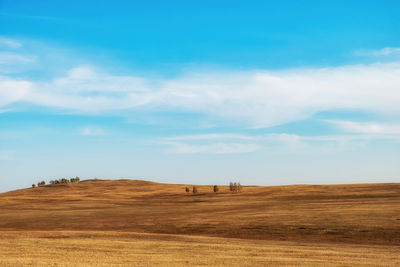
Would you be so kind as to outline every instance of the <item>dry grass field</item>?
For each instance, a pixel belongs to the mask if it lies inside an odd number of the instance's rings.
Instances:
[[[118,232],[66,231],[34,232],[2,232],[0,238],[0,266],[144,266],[206,266],[322,266],[400,266],[400,248],[395,246],[370,245],[330,244],[311,244],[282,241],[255,240],[181,235],[151,234],[125,233]]]
[[[275,265],[390,266],[400,266],[400,184],[314,185],[275,186],[271,187],[245,186],[242,193],[230,192],[228,187],[221,186],[217,194],[212,191],[212,186],[198,186],[199,192],[195,194],[185,192],[186,185],[177,185],[127,180],[89,180],[74,184],[48,186],[19,190],[0,194],[0,266],[35,265],[85,266],[114,265],[128,266],[165,265],[171,266],[194,265],[240,266]]]

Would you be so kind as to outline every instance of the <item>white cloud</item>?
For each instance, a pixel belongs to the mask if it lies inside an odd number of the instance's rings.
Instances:
[[[400,64],[392,63],[331,68],[267,72],[263,71],[190,74],[178,78],[153,81],[142,77],[128,76],[116,76],[99,72],[87,66],[72,69],[66,77],[56,79],[50,82],[35,84],[35,88],[25,100],[40,105],[61,108],[79,112],[106,112],[112,110],[126,110],[144,107],[154,111],[172,110],[183,112],[193,112],[237,122],[251,127],[268,127],[307,118],[320,111],[336,109],[355,109],[378,113],[400,114]]]
[[[44,82],[36,83],[35,87],[27,98],[27,101],[38,105],[65,109],[80,112],[104,112],[114,110],[122,110],[131,109],[148,103],[152,95],[151,88],[147,88],[144,84],[144,79],[130,76],[113,76],[96,70],[95,68],[87,66],[81,66],[76,68],[71,69],[66,77],[58,78],[50,82]]]
[[[105,133],[103,129],[98,127],[85,127],[80,130],[80,134],[84,136],[97,136],[104,135]]]
[[[302,135],[283,133],[273,133],[261,135],[252,135],[228,133],[222,134],[199,134],[168,137],[162,139],[165,143],[177,141],[181,142],[182,141],[188,142],[195,141],[209,141],[222,140],[224,143],[228,140],[270,142],[274,143],[278,142],[287,144],[301,142],[327,142],[334,141],[338,142],[358,140],[387,139],[400,139],[400,136],[396,136],[398,128],[396,126],[395,131],[390,132],[385,136],[374,134],[377,132],[372,132],[350,131],[359,134],[348,134],[326,135]],[[335,124],[339,121],[327,121]],[[364,133],[370,133],[368,134],[362,134]]]
[[[117,112],[126,115],[136,110],[146,113],[170,111],[174,113],[196,113],[210,119],[211,123],[217,121],[249,127],[260,128],[283,124],[308,118],[321,111],[344,109],[352,109],[400,117],[400,62],[364,65],[354,65],[326,68],[308,68],[271,71],[260,70],[246,71],[230,71],[188,72],[174,78],[152,78],[141,76],[111,74],[89,65],[78,66],[68,70],[64,76],[38,81],[33,79],[24,81],[4,77],[0,79],[12,81],[12,87],[25,87],[24,93],[19,89],[5,89],[1,87],[0,109],[5,109],[8,104],[15,102],[24,102],[30,104],[61,109],[68,112],[81,113],[98,113]],[[17,53],[3,52],[0,56],[0,63],[18,62],[22,64],[31,62],[35,57]],[[385,48],[382,53],[395,53],[397,48]],[[7,72],[3,67],[0,72]]]
[[[0,107],[5,106],[9,104],[17,102],[25,99],[26,95],[28,94],[31,89],[32,85],[32,83],[25,81],[21,81],[13,79],[5,78],[0,76]],[[4,110],[8,110],[6,109],[1,109]]]
[[[22,45],[19,41],[12,39],[8,38],[0,37],[0,45],[3,45],[9,48],[16,49],[21,47]]]
[[[252,152],[257,150],[261,147],[256,144],[229,143],[202,144],[189,144],[176,142],[167,143],[173,147],[167,151],[170,153],[179,154],[196,154],[200,153],[209,154],[228,154],[247,153]]]
[[[342,121],[337,121],[331,120],[327,122],[329,122],[335,125],[341,129],[342,130],[348,132],[368,134],[379,134],[400,135],[400,125],[398,124],[393,124],[373,122],[364,122]]]

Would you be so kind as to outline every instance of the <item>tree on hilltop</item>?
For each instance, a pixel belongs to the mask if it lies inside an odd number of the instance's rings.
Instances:
[[[77,183],[81,180],[80,179],[79,177],[74,177],[76,178],[71,178],[70,181],[72,183]]]

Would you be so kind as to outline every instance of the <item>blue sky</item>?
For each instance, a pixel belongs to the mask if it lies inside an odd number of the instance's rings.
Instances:
[[[246,184],[274,185],[307,183],[312,184],[378,182],[399,182],[400,175],[400,3],[396,1],[134,1],[13,1],[2,0],[0,4],[0,192],[23,187],[40,180],[77,176],[84,178],[136,178],[175,183],[224,184],[234,180]]]

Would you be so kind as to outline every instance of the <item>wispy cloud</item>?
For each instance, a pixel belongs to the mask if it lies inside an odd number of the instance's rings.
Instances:
[[[13,64],[13,65],[17,64],[30,63],[35,61],[35,56],[32,56],[24,55],[12,52],[0,52],[0,64],[2,65],[9,64]]]
[[[386,47],[386,48],[375,50],[360,50],[355,52],[356,55],[358,56],[377,57],[397,56],[400,56],[400,48],[396,47]]]
[[[177,78],[152,81],[144,77],[128,76],[114,76],[89,67],[80,67],[70,70],[67,76],[55,79],[49,82],[33,82],[33,87],[23,100],[37,105],[60,108],[80,112],[105,112],[115,110],[133,110],[141,106],[154,111],[171,110],[204,114],[254,127],[265,127],[282,124],[307,118],[320,111],[335,109],[355,109],[381,113],[400,114],[400,64],[391,63],[360,66],[349,66],[337,68],[299,70],[268,72],[261,71],[190,74]]]
[[[400,136],[400,124],[393,124],[373,122],[363,122],[343,121],[339,121],[331,120],[327,122],[329,122],[340,128],[342,130],[348,132],[356,133],[373,134],[388,134],[390,135],[395,134],[399,134]]]
[[[180,136],[168,137],[161,139],[167,142],[172,141],[212,141],[221,140],[225,142],[229,140],[262,141],[266,141],[288,143],[293,143],[301,141],[332,141],[355,140],[364,140],[379,139],[386,138],[376,134],[374,134],[378,132],[372,132],[350,131],[358,134],[315,135],[302,135],[283,133],[273,133],[261,135],[230,134],[204,134],[184,135]],[[389,134],[387,138],[391,138],[400,139],[400,136],[396,136],[398,129],[396,125],[395,131],[389,132],[390,131],[384,132]],[[335,123],[339,121],[329,121],[331,123]],[[361,133],[369,133],[367,135]]]
[[[299,135],[283,133],[274,133],[262,135],[248,135],[244,134],[226,133],[218,134],[220,133],[214,133],[210,134],[205,134],[183,135],[181,136],[167,137],[162,140],[169,141],[208,141],[223,140],[224,142],[229,140],[252,141],[278,141],[287,143],[288,142],[292,143],[297,141],[300,137]]]
[[[20,48],[22,45],[19,41],[12,39],[8,38],[0,37],[0,45],[6,46],[6,47],[14,49]]]
[[[204,144],[189,144],[177,142],[170,142],[169,145],[173,147],[166,152],[177,154],[197,154],[201,153],[208,154],[230,154],[247,153],[255,151],[261,148],[256,144],[231,143],[226,143]]]
[[[311,136],[282,133],[274,133],[262,135],[228,134],[230,133],[220,134],[201,134],[187,135],[163,138],[160,142],[160,144],[172,147],[166,151],[170,153],[189,154],[198,153],[217,154],[240,153],[248,153],[263,149],[270,151],[293,152],[310,152],[314,151],[325,152],[332,152],[340,150],[350,150],[356,147],[358,148],[366,146],[370,141],[387,140],[396,142],[400,142],[400,136],[395,127],[394,131],[386,131],[386,135],[379,134],[375,131],[358,131],[360,130],[350,131],[358,134],[317,135]]]
[[[61,109],[67,112],[101,114],[111,112],[125,115],[138,110],[145,113],[166,112],[199,114],[229,124],[258,128],[268,127],[306,119],[321,111],[344,109],[353,109],[386,115],[400,116],[400,62],[354,65],[326,68],[308,68],[271,71],[263,70],[244,71],[220,70],[186,72],[175,78],[152,78],[143,76],[111,74],[96,66],[82,65],[70,69],[63,75],[45,80],[19,79],[8,77],[0,77],[0,81],[7,80],[7,84],[2,84],[1,93],[0,108],[5,108],[8,104],[22,102],[40,106]],[[6,58],[15,57],[22,61],[30,61],[21,54],[2,54]],[[394,48],[383,53],[393,53]]]
[[[225,133],[219,134],[221,133],[216,133],[212,134],[204,134],[186,135],[170,137],[164,138],[164,140],[171,141],[177,141],[206,140],[222,140],[220,139],[227,140],[231,139],[242,140],[258,140],[263,139],[266,137],[264,136],[254,136],[239,134],[229,133]]]
[[[61,19],[56,17],[46,16],[36,16],[28,15],[13,13],[0,12],[0,16],[15,17],[15,18],[26,19],[40,20],[53,21],[58,21],[63,19]]]
[[[84,136],[97,136],[104,135],[105,133],[105,132],[102,128],[98,127],[85,127],[80,129],[80,134]]]

